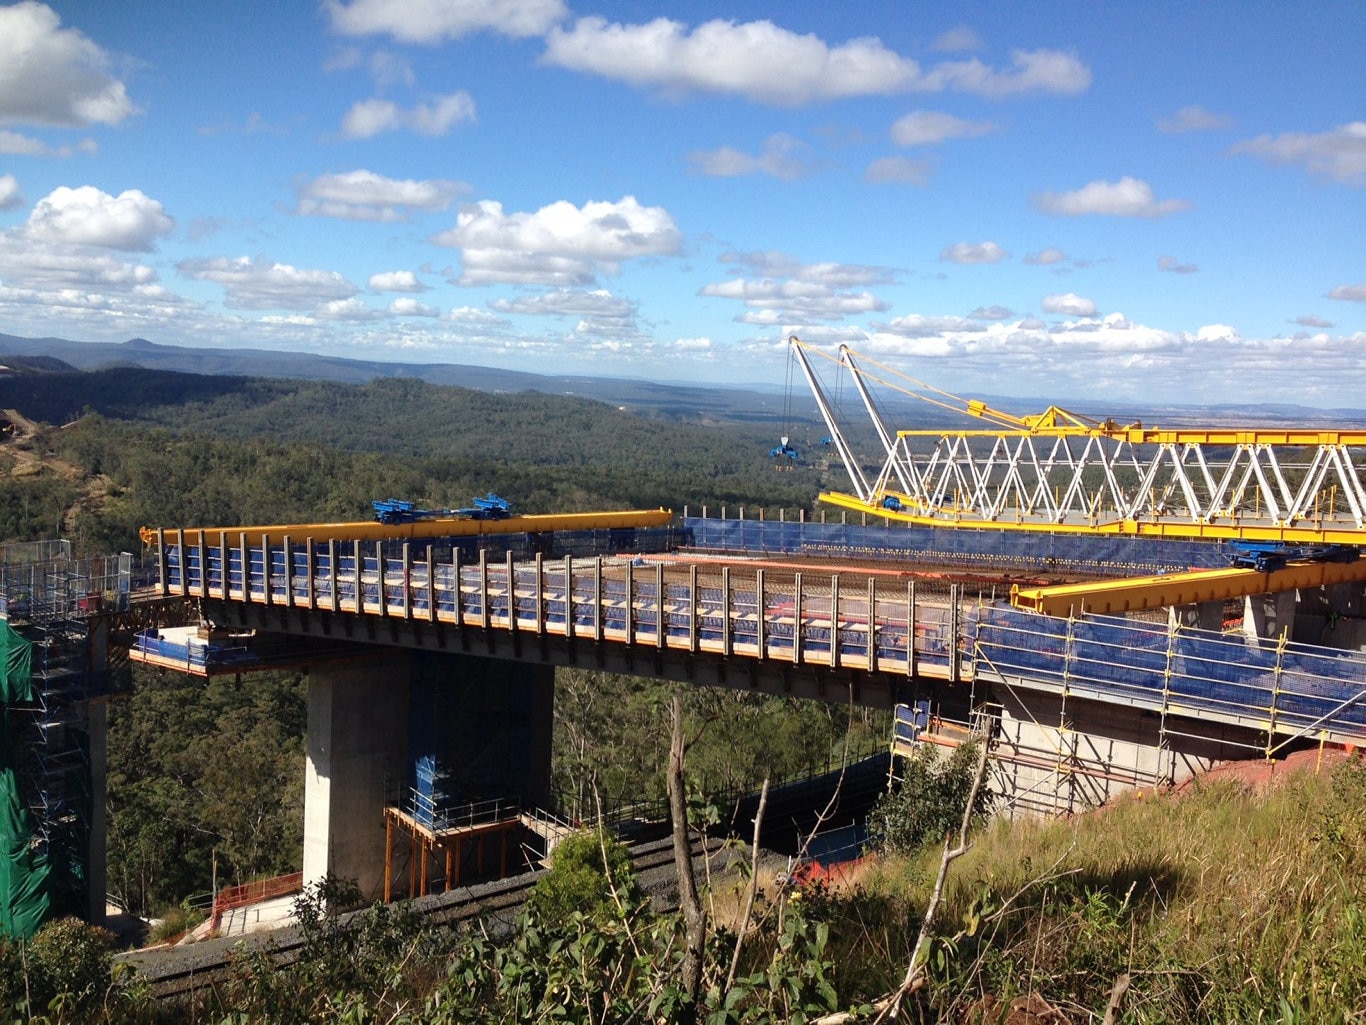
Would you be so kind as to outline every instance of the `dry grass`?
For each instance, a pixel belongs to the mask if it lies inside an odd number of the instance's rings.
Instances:
[[[932,963],[936,983],[930,1007],[956,1021],[986,993],[999,998],[1037,991],[1081,1021],[1101,1018],[1117,978],[1130,974],[1120,1022],[1366,1022],[1366,767],[1354,759],[1319,775],[1307,770],[1281,775],[1274,785],[1256,790],[1232,778],[1196,784],[1178,794],[1127,798],[1097,812],[1070,819],[993,823],[954,867],[943,913],[951,941],[941,944]],[[867,875],[844,932],[847,955],[862,950],[895,964],[929,891],[939,852],[927,851],[915,859],[889,860]],[[886,966],[865,964],[869,977],[883,976]]]

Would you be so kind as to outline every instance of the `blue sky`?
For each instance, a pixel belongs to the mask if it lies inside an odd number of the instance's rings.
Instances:
[[[468,363],[544,372],[742,384],[783,382],[786,337],[858,350],[953,392],[1144,403],[1268,401],[1366,407],[1366,10],[1358,3],[715,3],[570,5],[564,0],[324,0],[318,3],[100,2],[0,4],[0,332],[30,336],[296,350],[378,360]]]

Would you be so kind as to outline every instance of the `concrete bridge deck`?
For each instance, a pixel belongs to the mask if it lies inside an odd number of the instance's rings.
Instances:
[[[1025,691],[1093,701],[1163,718],[1224,725],[1262,736],[1267,753],[1299,738],[1350,744],[1366,742],[1366,655],[1192,628],[1171,617],[1149,620],[1088,616],[1066,619],[1011,609],[976,586],[918,578],[912,567],[885,567],[881,573],[831,560],[794,569],[793,563],[665,555],[491,561],[482,553],[475,563],[437,557],[434,547],[334,541],[251,547],[162,546],[161,594],[199,598],[208,614],[237,626],[309,637],[468,652],[507,659],[573,664],[585,659],[630,672],[642,660],[654,675],[736,686],[889,707],[923,684],[939,682],[976,689],[976,701],[995,691]]]

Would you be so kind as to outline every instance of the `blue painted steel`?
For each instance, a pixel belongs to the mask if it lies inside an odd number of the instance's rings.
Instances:
[[[1326,562],[1343,563],[1354,562],[1359,556],[1359,548],[1351,545],[1296,545],[1274,541],[1240,541],[1228,543],[1230,563],[1235,567],[1252,568],[1259,572],[1270,572],[1284,568],[1290,562]]]
[[[1221,568],[1228,565],[1228,548],[1224,543],[1150,538],[1102,537],[981,529],[962,529],[880,524],[789,522],[769,520],[686,517],[682,526],[689,546],[708,550],[844,558],[933,561],[949,559],[966,567],[1026,567],[1043,571],[1100,572],[1134,575],[1202,568]]]
[[[372,500],[376,521],[386,524],[405,524],[427,519],[455,518],[489,520],[504,519],[510,517],[510,503],[490,491],[485,497],[475,497],[473,506],[459,509],[420,509],[411,501],[395,499]]]

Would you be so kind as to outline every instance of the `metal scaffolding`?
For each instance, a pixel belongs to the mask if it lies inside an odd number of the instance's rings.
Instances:
[[[89,903],[91,824],[94,817],[88,711],[91,698],[108,694],[109,670],[92,640],[92,617],[105,609],[127,607],[131,576],[131,555],[76,559],[67,540],[0,545],[0,615],[30,649],[27,693],[12,695],[5,716],[12,759],[14,799],[27,812],[29,865],[48,874],[44,885],[27,887],[46,896],[51,913],[85,913]]]

